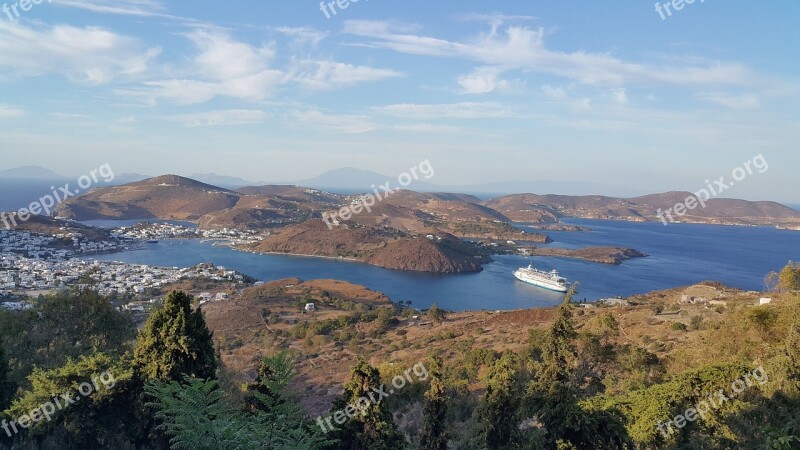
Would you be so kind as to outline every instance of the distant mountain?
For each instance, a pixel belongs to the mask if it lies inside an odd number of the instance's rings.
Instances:
[[[143,219],[154,218],[170,220],[187,220],[197,222],[201,228],[215,228],[234,227],[246,229],[257,229],[300,222],[307,219],[322,210],[338,208],[342,201],[341,197],[315,190],[292,186],[246,188],[241,191],[233,191],[177,175],[164,175],[119,186],[107,186],[99,187],[77,197],[71,197],[58,206],[55,213],[59,217],[81,220],[104,219]]]
[[[666,221],[675,221],[720,224],[761,225],[790,224],[800,223],[800,212],[775,202],[751,201],[723,198],[713,198],[705,201],[705,206],[699,206],[703,203],[690,192],[673,191],[631,198],[622,198],[603,196],[578,196],[556,195],[516,194],[491,199],[483,204],[500,212],[515,221],[524,222],[548,222],[561,217],[570,217],[641,221],[652,221],[661,220],[658,215],[660,210]],[[692,209],[686,208],[686,214],[679,216],[674,212],[675,204],[685,204],[687,198],[693,198],[696,207]],[[665,213],[670,210],[671,218]]]
[[[213,173],[196,173],[187,177],[189,178],[213,185],[230,189],[234,189],[247,186],[255,186],[268,184],[264,182],[255,182],[232,176],[220,175]]]
[[[0,171],[0,177],[4,178],[25,179],[29,179],[31,180],[36,179],[55,180],[66,179],[67,177],[56,173],[48,169],[38,166],[24,166]]]
[[[81,196],[68,199],[57,208],[58,216],[80,220],[99,219],[132,219],[153,218],[197,221],[204,228],[242,227],[255,229],[297,223],[338,208],[344,203],[354,200],[327,191],[358,183],[370,184],[356,193],[370,192],[373,184],[380,186],[390,180],[377,173],[352,169],[342,169],[324,174],[316,179],[320,189],[287,185],[252,186],[231,190],[176,175],[165,175],[120,186],[99,186]],[[690,192],[670,192],[627,198],[593,195],[588,196],[517,194],[502,196],[485,201],[468,194],[432,192],[424,193],[402,189],[375,203],[370,210],[357,215],[356,221],[362,224],[383,224],[406,230],[420,230],[435,223],[443,226],[460,221],[553,223],[565,217],[638,221],[657,221],[659,209],[665,212],[690,198],[701,204]],[[796,226],[800,223],[800,212],[775,202],[758,202],[721,198],[714,198],[680,216],[672,210],[673,221],[720,224]],[[420,182],[423,187],[442,187]]]

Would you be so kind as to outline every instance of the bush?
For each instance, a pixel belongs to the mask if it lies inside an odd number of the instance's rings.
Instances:
[[[688,329],[687,325],[681,322],[676,322],[672,323],[671,328],[674,331],[687,331]]]

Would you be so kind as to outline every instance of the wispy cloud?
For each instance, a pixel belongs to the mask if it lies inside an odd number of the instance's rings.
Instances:
[[[97,13],[122,15],[142,17],[150,17],[177,18],[166,13],[166,8],[160,1],[150,0],[58,0],[55,4],[57,5],[85,10]]]
[[[300,111],[294,112],[291,116],[292,120],[317,127],[334,132],[348,134],[357,134],[369,132],[376,129],[377,125],[368,118],[364,116],[352,115],[328,115],[316,109]]]
[[[63,75],[73,80],[93,84],[104,84],[120,78],[127,79],[135,79],[148,71],[152,62],[161,52],[160,47],[145,48],[137,39],[98,27],[78,27],[67,25],[48,26],[39,24],[30,26],[5,20],[0,20],[0,69],[4,69],[19,76],[28,76],[54,73]]]
[[[401,72],[392,70],[353,65],[334,61],[307,61],[298,63],[297,73],[293,78],[293,80],[313,89],[325,90],[367,82],[371,82],[403,76]]]
[[[148,81],[143,83],[145,88],[119,91],[126,94],[148,98],[152,101],[162,99],[181,104],[194,104],[206,102],[220,96],[224,96],[247,100],[259,100],[269,97],[279,85],[285,81],[284,72],[270,68],[270,63],[275,55],[275,49],[267,45],[258,47],[232,38],[227,32],[207,29],[197,29],[185,35],[198,51],[189,67],[182,69],[187,77]]]
[[[522,26],[493,26],[490,32],[480,34],[472,39],[453,41],[399,31],[395,24],[378,21],[346,21],[344,32],[367,39],[357,45],[387,49],[406,54],[462,59],[497,68],[497,73],[512,70],[521,70],[542,74],[563,77],[583,84],[616,87],[624,87],[630,84],[688,86],[748,86],[760,84],[761,79],[755,71],[740,63],[722,61],[693,59],[669,64],[658,64],[628,61],[611,54],[581,51],[561,51],[547,48],[545,28],[530,28]]]
[[[0,105],[0,119],[18,118],[26,116],[26,112],[22,109],[10,106]]]
[[[377,107],[373,107],[372,110],[387,115],[398,117],[421,119],[475,119],[509,117],[513,115],[509,107],[497,102],[460,102],[462,103],[440,104],[396,104]]]
[[[760,107],[761,103],[757,95],[751,93],[739,94],[733,94],[722,92],[710,92],[696,95],[700,99],[735,110],[740,110],[755,109]]]
[[[267,119],[268,114],[261,110],[239,109],[233,109],[231,110],[220,110],[210,111],[192,114],[179,115],[170,117],[171,120],[183,123],[186,127],[232,126],[235,125],[244,125],[262,123]]]

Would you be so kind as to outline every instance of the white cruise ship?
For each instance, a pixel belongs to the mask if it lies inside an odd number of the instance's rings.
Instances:
[[[554,269],[550,273],[533,268],[530,265],[526,268],[519,268],[513,273],[516,278],[523,282],[547,289],[559,292],[567,292],[569,287],[567,279],[559,275],[558,271]]]

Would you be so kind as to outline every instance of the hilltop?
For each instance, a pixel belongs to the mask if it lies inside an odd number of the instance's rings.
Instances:
[[[699,199],[691,192],[680,192],[674,191],[631,198],[621,198],[601,196],[580,196],[517,194],[500,197],[483,202],[483,204],[500,212],[515,221],[538,223],[556,222],[563,217],[640,221],[658,221],[658,210],[665,211],[690,198]],[[800,224],[800,212],[775,202],[765,201],[751,201],[722,198],[713,198],[705,201],[706,207],[689,210],[685,216],[672,215],[676,221],[716,224],[757,225]]]
[[[343,195],[300,186],[286,185],[249,186],[230,190],[175,175],[165,175],[124,185],[96,188],[78,197],[69,198],[57,208],[56,215],[77,220],[102,219],[148,219],[152,218],[195,221],[202,227],[223,227],[257,229],[271,228],[299,223],[358,201],[363,195]],[[665,211],[693,196],[690,192],[669,192],[629,198],[593,196],[540,195],[527,193],[507,195],[484,201],[472,195],[456,193],[418,192],[398,189],[376,203],[371,209],[353,217],[352,221],[364,225],[381,225],[412,232],[433,228],[462,237],[491,238],[491,232],[477,236],[459,234],[458,223],[521,222],[540,224],[554,224],[567,217],[637,221],[658,221],[658,209]],[[685,216],[674,215],[675,220],[686,222],[718,224],[800,226],[800,212],[775,202],[713,198],[705,201],[706,207],[689,210]]]
[[[331,257],[349,259],[390,269],[445,273],[474,272],[482,270],[482,263],[491,262],[490,258],[476,247],[466,244],[454,236],[445,234],[430,239],[423,236],[414,235],[386,227],[341,225],[329,229],[322,220],[310,220],[300,224],[287,226],[257,243],[242,247],[250,251],[257,252]]]

